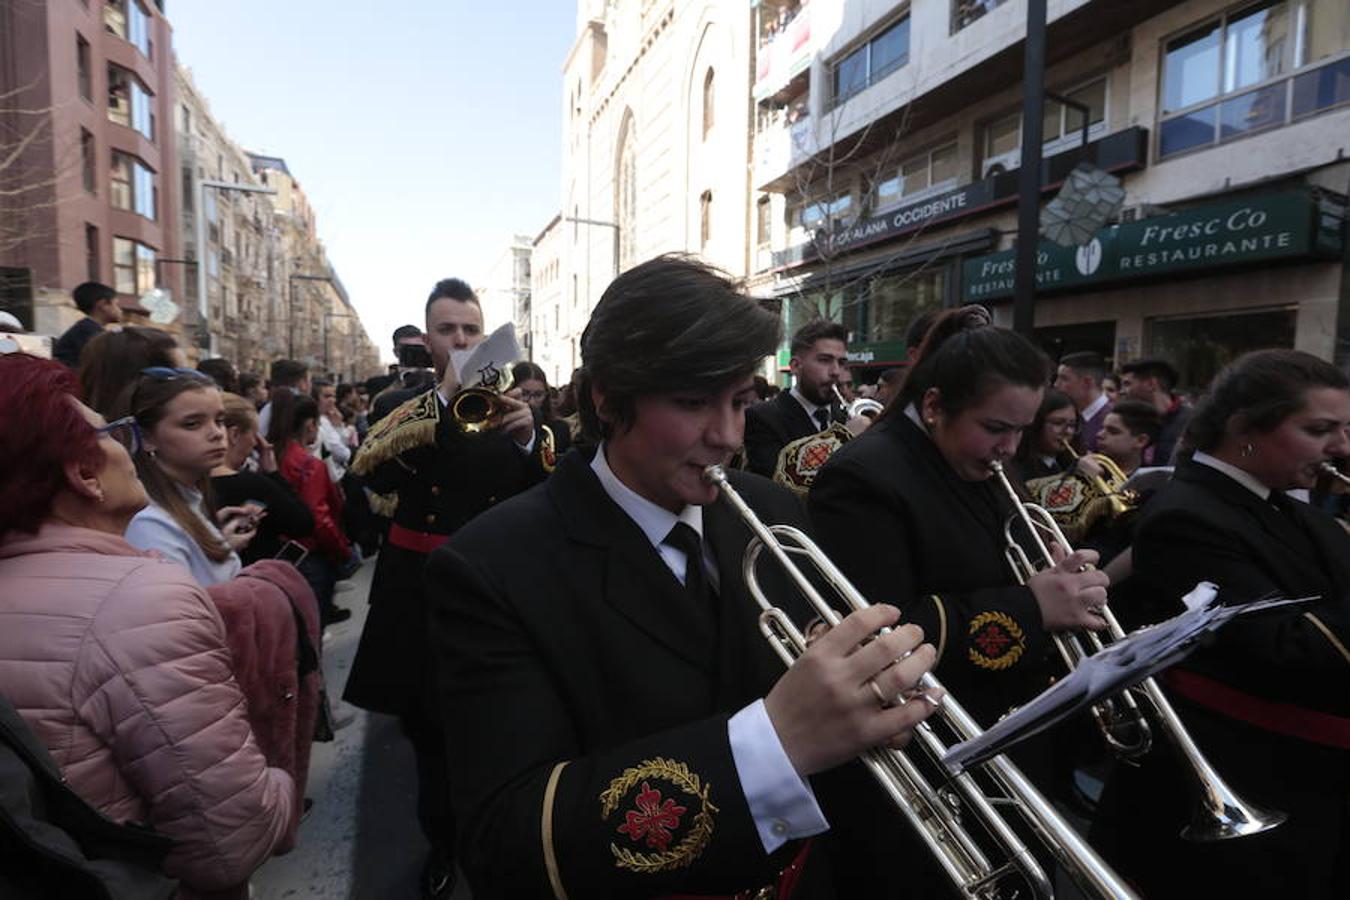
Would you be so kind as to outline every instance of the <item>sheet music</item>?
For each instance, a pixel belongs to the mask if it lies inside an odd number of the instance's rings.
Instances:
[[[1204,581],[1184,598],[1186,610],[1173,618],[1140,629],[1085,659],[1077,668],[1015,712],[1002,719],[977,738],[952,746],[942,761],[954,774],[983,762],[1063,720],[1100,702],[1183,660],[1203,638],[1237,616],[1316,599],[1312,597],[1290,599],[1276,598],[1226,606],[1214,603],[1218,589]]]
[[[456,373],[461,389],[482,385],[497,390],[501,389],[499,379],[507,375],[512,364],[521,359],[524,355],[517,341],[513,323],[506,323],[497,329],[477,346],[468,350],[452,351],[450,361]]]

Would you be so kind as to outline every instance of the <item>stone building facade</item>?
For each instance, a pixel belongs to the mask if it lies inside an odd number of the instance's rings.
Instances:
[[[743,0],[578,0],[577,38],[564,64],[562,175],[560,217],[546,232],[558,271],[548,276],[561,295],[551,309],[536,299],[535,323],[552,316],[557,325],[536,330],[534,357],[550,359],[550,377],[566,380],[579,360],[578,340],[594,304],[617,272],[667,251],[692,252],[738,276],[748,272],[747,203],[749,192],[748,49],[751,18]],[[549,263],[533,262],[535,272],[550,272]]]
[[[1092,348],[1117,362],[1161,354],[1179,364],[1186,387],[1199,387],[1229,358],[1255,346],[1288,345],[1346,362],[1350,333],[1344,232],[1350,164],[1345,161],[1350,122],[1350,8],[1341,0],[1277,0],[1273,2],[1049,0],[1042,200],[1050,200],[1074,165],[1086,160],[1122,179],[1127,194],[1122,214],[1081,249],[1041,244],[1035,319],[1037,339],[1053,354]],[[1026,8],[1024,0],[894,3],[881,0],[765,0],[757,5],[754,161],[755,257],[751,281],[758,292],[781,299],[787,329],[821,313],[848,325],[855,359],[868,377],[904,359],[904,332],[913,317],[927,309],[973,301],[989,304],[1000,323],[1010,324],[1022,102],[1021,67]]]

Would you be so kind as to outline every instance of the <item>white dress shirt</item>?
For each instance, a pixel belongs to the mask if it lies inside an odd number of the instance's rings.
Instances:
[[[728,721],[728,738],[741,786],[766,853],[771,853],[788,841],[811,836],[828,830],[829,826],[808,783],[795,771],[770,720],[761,697],[744,708]],[[608,496],[634,521],[678,580],[684,584],[688,563],[685,553],[663,542],[677,522],[685,522],[702,538],[703,515],[701,506],[687,506],[677,515],[636,493],[619,479],[608,466],[603,442],[590,465]],[[714,590],[718,585],[718,574],[704,544],[702,563]]]
[[[1193,462],[1210,467],[1224,474],[1255,494],[1264,501],[1269,499],[1271,489],[1263,484],[1251,474],[1240,468],[1203,452],[1197,450],[1192,457]]]
[[[1093,418],[1101,409],[1107,405],[1109,399],[1105,393],[1100,393],[1096,399],[1080,412],[1080,419],[1085,422]]]
[[[805,397],[800,391],[798,386],[794,384],[789,391],[790,395],[801,405],[813,423],[819,424],[816,415],[817,410],[824,408],[829,410],[829,404],[822,405],[814,403]]]

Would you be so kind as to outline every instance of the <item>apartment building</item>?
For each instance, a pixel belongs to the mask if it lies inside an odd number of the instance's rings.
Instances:
[[[564,239],[566,230],[558,213],[533,240],[531,246],[530,287],[530,332],[531,336],[530,359],[543,369],[551,386],[559,386],[569,380],[577,362],[575,340],[563,333],[562,312],[565,300],[573,293],[564,287],[565,249],[570,241]]]
[[[1258,346],[1291,346],[1345,362],[1350,334],[1344,232],[1350,173],[1350,8],[1341,0],[1182,1],[1049,0],[1041,199],[1050,199],[1073,166],[1086,160],[1121,179],[1127,192],[1123,213],[1082,248],[1039,247],[1036,337],[1054,354],[1092,348],[1120,362],[1146,355],[1165,355],[1180,365],[1186,386],[1202,385],[1231,356]],[[780,299],[787,329],[821,313],[850,327],[854,360],[870,376],[904,359],[904,329],[920,311],[967,302],[985,303],[1001,323],[1010,324],[1022,104],[1021,72],[1026,10],[1025,0],[763,0],[755,6],[752,283],[757,292]]]
[[[195,85],[187,67],[175,65],[175,79],[182,210],[182,244],[189,267],[185,284],[185,299],[199,352],[231,359],[242,371],[265,372],[270,360],[284,355],[284,284],[276,277],[285,257],[270,198],[264,194],[212,185],[226,184],[259,190],[267,189],[253,172],[250,158],[228,135],[211,113],[208,102]],[[196,263],[198,204],[203,227],[206,297],[197,297]]]
[[[140,0],[90,0],[86,2],[0,3],[0,305],[38,333],[56,335],[80,318],[69,292],[83,281],[96,280],[115,286],[128,321],[147,322],[150,313],[139,301],[155,288],[163,288],[181,305],[183,276],[178,225],[177,152],[172,123],[172,32],[159,3]],[[161,325],[182,334],[182,317]]]
[[[292,173],[284,158],[245,152],[252,174],[260,185],[276,192],[266,196],[271,207],[270,218],[279,250],[269,271],[270,295],[275,301],[271,308],[269,358],[287,357],[305,362],[312,371],[348,380],[364,378],[381,371],[378,352],[351,304],[349,296],[318,237],[316,215],[298,179]]]
[[[557,272],[538,259],[532,269],[558,286],[563,297],[552,306],[535,302],[535,320],[553,318],[549,328],[536,328],[534,358],[551,360],[550,377],[566,379],[580,361],[578,341],[593,306],[616,273],[664,252],[692,252],[739,276],[747,272],[746,201],[749,189],[749,16],[744,0],[691,3],[684,0],[578,0],[577,38],[563,66],[563,137],[560,218],[543,232],[556,252]]]

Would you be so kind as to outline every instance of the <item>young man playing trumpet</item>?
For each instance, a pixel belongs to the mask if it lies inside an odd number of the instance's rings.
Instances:
[[[893,896],[863,868],[833,866],[840,831],[886,835],[877,795],[859,792],[856,765],[824,775],[872,746],[902,745],[931,708],[926,702],[891,703],[913,686],[935,658],[918,627],[906,626],[871,640],[898,619],[894,607],[875,606],[849,616],[815,642],[787,672],[757,628],[758,609],[741,577],[749,529],[703,477],[707,466],[726,463],[742,442],[745,409],[754,397],[753,372],[778,343],[778,321],[716,272],[685,258],[663,256],[621,274],[603,295],[582,338],[581,416],[600,447],[567,455],[548,482],[482,515],[432,555],[427,571],[443,718],[456,727],[449,744],[451,797],[460,825],[460,858],[477,898],[723,896],[769,887],[771,897]],[[733,471],[731,482],[765,522],[803,525],[800,505],[790,494],[758,476]],[[799,624],[811,618],[806,606],[777,571],[762,573],[764,590]],[[908,866],[889,864],[885,881],[904,882]]]
[[[343,699],[369,710],[398,716],[415,752],[419,780],[418,818],[432,849],[422,876],[423,898],[449,897],[454,890],[453,821],[446,801],[444,732],[456,722],[441,723],[431,702],[433,677],[429,664],[423,570],[428,554],[473,516],[545,478],[542,443],[529,405],[508,396],[499,397],[483,433],[466,434],[455,423],[447,405],[461,387],[450,354],[471,349],[484,340],[483,314],[476,296],[467,283],[453,277],[437,283],[425,304],[426,338],[438,382],[416,390],[372,428],[351,466],[377,494],[396,496],[397,506],[375,569],[370,595],[370,609]]]

